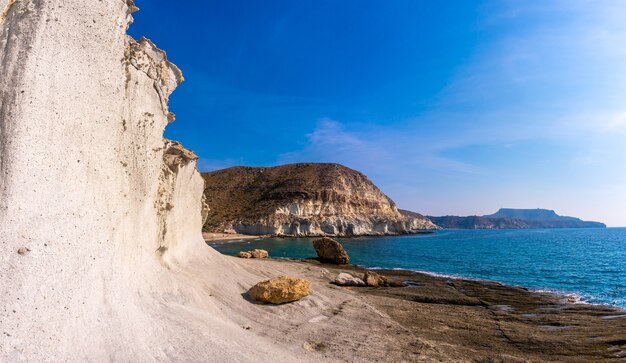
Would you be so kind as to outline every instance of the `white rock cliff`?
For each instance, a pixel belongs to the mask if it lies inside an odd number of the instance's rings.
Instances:
[[[200,232],[207,210],[202,194],[204,182],[195,167],[196,157],[176,143],[162,139],[164,127],[175,118],[168,110],[168,97],[184,78],[178,68],[168,61],[166,55],[147,39],[134,40],[125,34],[136,8],[131,0],[10,0],[0,19],[0,276],[0,361],[225,361],[231,359],[292,361],[290,354],[260,338],[250,341],[240,328],[249,305],[241,299],[242,286],[250,286],[259,278],[206,246]],[[246,351],[236,348],[245,341]]]

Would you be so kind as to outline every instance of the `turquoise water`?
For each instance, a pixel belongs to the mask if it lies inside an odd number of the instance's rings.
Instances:
[[[351,257],[351,263],[371,268],[397,268],[415,270],[459,277],[490,280],[540,290],[579,295],[585,302],[626,307],[626,228],[602,229],[493,230],[453,230],[439,231],[431,235],[339,239]],[[308,258],[316,256],[310,239],[268,239],[239,242],[215,243],[211,245],[222,253],[231,254],[255,248],[267,249],[272,257]]]

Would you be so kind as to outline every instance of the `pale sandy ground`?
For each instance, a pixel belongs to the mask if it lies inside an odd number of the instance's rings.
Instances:
[[[411,361],[411,357],[403,357],[404,351],[398,347],[396,333],[407,331],[402,326],[367,301],[355,290],[330,284],[336,273],[331,273],[324,267],[301,263],[270,260],[238,259],[234,257],[225,257],[235,260],[239,265],[263,279],[283,275],[294,277],[305,278],[312,282],[312,294],[297,302],[275,306],[256,303],[249,300],[243,290],[241,296],[246,311],[242,314],[249,320],[241,326],[248,334],[273,341],[278,345],[294,352],[300,361],[310,360],[314,361],[367,362],[385,361],[390,362]]]

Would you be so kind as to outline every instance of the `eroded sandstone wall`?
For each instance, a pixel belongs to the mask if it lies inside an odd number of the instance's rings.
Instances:
[[[195,168],[196,156],[178,144],[162,140],[164,127],[175,118],[168,110],[168,97],[183,79],[179,69],[148,39],[135,40],[125,35],[136,7],[131,0],[86,1],[82,0],[19,0],[9,2],[0,21],[0,268],[2,279],[0,283],[0,360],[113,360],[145,357],[148,351],[141,343],[119,351],[111,349],[123,342],[150,341],[150,337],[162,329],[140,304],[141,296],[155,295],[161,285],[167,286],[164,272],[192,259],[205,245],[201,235],[203,219],[203,180]],[[163,353],[151,351],[156,357]]]
[[[341,216],[322,216],[316,215],[312,216],[280,215],[254,220],[243,220],[232,224],[230,228],[233,232],[252,235],[270,235],[304,237],[309,236],[376,236],[410,234],[422,230],[439,229],[428,220],[400,217],[392,219],[388,217],[361,214]]]

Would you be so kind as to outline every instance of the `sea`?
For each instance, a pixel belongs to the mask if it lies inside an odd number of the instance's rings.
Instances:
[[[510,285],[526,287],[532,290],[567,294],[577,297],[581,302],[608,305],[626,308],[626,228],[615,228],[595,229],[536,229],[514,230],[441,230],[432,234],[382,237],[338,238],[348,253],[352,264],[370,268],[404,269],[444,276],[495,281]],[[209,244],[223,254],[235,254],[240,251],[258,248],[268,250],[271,257],[282,258],[316,258],[311,238],[270,238],[264,239],[217,242]]]

